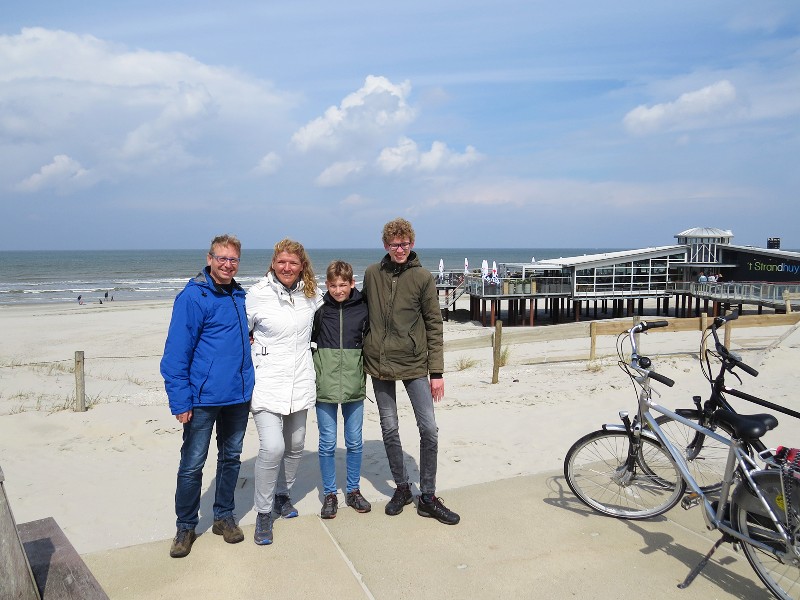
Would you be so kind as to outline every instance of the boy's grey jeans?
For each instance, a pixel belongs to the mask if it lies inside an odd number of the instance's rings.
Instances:
[[[435,494],[438,451],[438,429],[435,419],[433,401],[430,388],[430,383],[427,376],[403,381],[414,411],[420,435],[420,491],[424,494]],[[399,423],[396,396],[396,380],[381,380],[373,378],[372,382],[379,413],[383,440],[393,479],[397,485],[408,483],[408,474],[405,466],[404,455],[399,434]]]

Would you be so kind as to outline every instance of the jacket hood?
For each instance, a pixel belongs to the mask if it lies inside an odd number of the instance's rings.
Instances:
[[[360,290],[354,287],[351,291],[350,296],[342,302],[342,306],[346,307],[363,301],[363,296]],[[338,307],[339,303],[332,297],[328,291],[326,291],[323,296],[323,302],[328,305]]]
[[[405,263],[396,263],[391,260],[391,256],[387,253],[381,261],[381,269],[394,274],[398,274],[410,268],[418,267],[422,267],[422,266],[415,251],[411,251],[407,260]]]
[[[188,282],[191,284],[206,288],[218,294],[226,294],[213,279],[210,274],[210,267],[207,266],[192,279]],[[243,291],[243,289],[234,278],[232,280],[233,290],[239,291]]]

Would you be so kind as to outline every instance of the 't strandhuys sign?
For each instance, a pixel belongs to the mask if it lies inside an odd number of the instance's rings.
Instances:
[[[736,263],[737,267],[728,271],[727,281],[753,281],[776,282],[800,282],[800,259],[791,259],[784,257],[767,255],[741,250],[726,252],[725,261]]]

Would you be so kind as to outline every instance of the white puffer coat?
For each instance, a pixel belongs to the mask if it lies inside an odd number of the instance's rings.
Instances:
[[[315,374],[310,347],[310,340],[314,313],[322,301],[321,297],[305,298],[302,280],[290,293],[270,272],[250,288],[246,297],[248,325],[254,339],[252,347],[255,370],[255,383],[250,410],[255,413],[264,410],[285,415],[314,407],[316,397]]]

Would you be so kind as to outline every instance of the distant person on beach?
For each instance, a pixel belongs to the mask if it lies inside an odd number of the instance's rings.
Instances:
[[[335,452],[337,444],[337,414],[341,404],[346,452],[346,485],[345,503],[361,514],[371,511],[371,505],[360,493],[360,477],[363,445],[362,438],[363,415],[366,386],[362,349],[365,335],[369,324],[367,305],[360,291],[356,289],[352,266],[346,262],[337,260],[330,263],[326,272],[326,292],[323,297],[323,303],[315,314],[311,341],[316,343],[313,359],[316,375],[316,413],[319,432],[319,458],[324,498],[320,516],[324,519],[335,518],[338,508],[335,462]]]
[[[365,271],[362,292],[366,297],[369,308],[369,330],[364,343],[364,368],[371,376],[380,418],[383,440],[396,490],[384,509],[387,515],[398,515],[413,499],[400,438],[395,382],[402,381],[411,402],[420,434],[420,495],[416,511],[421,516],[434,518],[445,524],[458,524],[459,515],[445,507],[440,498],[435,496],[438,450],[438,432],[433,405],[444,397],[443,325],[435,279],[421,264],[414,250],[415,234],[410,222],[399,217],[385,225],[382,234],[383,245],[387,253],[380,262],[369,266]]]
[[[234,518],[234,494],[240,469],[240,460],[254,381],[254,373],[247,325],[244,290],[234,279],[239,267],[241,244],[234,236],[222,235],[212,240],[205,269],[187,283],[175,300],[161,365],[171,412],[183,426],[183,439],[175,499],[177,532],[169,554],[176,559],[188,555],[195,540],[202,486],[202,473],[208,452],[213,428],[216,427],[217,461],[212,531],[229,543],[239,543],[245,538]]]
[[[255,508],[257,513],[254,540],[259,546],[273,543],[273,510],[283,518],[297,517],[298,513],[291,501],[290,494],[304,447],[307,411],[315,405],[316,396],[314,367],[311,354],[310,343],[314,315],[322,300],[318,293],[312,265],[303,246],[295,241],[284,239],[275,245],[272,260],[265,276],[247,291],[247,311],[248,327],[253,339],[253,349],[256,374],[251,409],[259,437],[259,449],[255,464]]]
[[[109,296],[108,291],[106,291],[104,295],[105,300],[107,301]]]
[[[82,295],[79,295],[77,298],[78,303],[79,305],[83,305],[84,303],[82,299]]]

